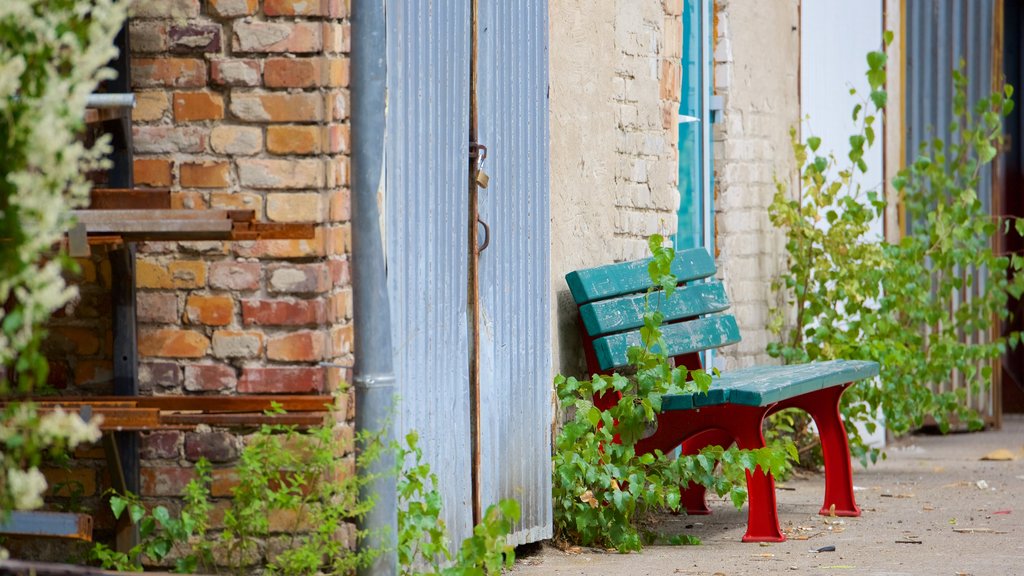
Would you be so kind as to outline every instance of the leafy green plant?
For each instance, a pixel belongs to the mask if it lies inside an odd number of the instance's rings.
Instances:
[[[407,461],[398,478],[398,523],[399,527],[398,554],[401,574],[409,576],[417,574],[453,576],[468,576],[500,573],[503,567],[510,567],[515,560],[514,549],[506,540],[514,521],[519,518],[520,510],[517,501],[506,499],[489,507],[480,523],[474,527],[474,534],[463,542],[452,564],[452,560],[445,523],[440,517],[442,509],[442,499],[437,487],[437,478],[423,458],[423,453],[418,444],[418,434],[413,430],[406,435],[406,444],[399,449],[399,461]]]
[[[991,334],[994,320],[1007,317],[1007,295],[1019,296],[1024,288],[1024,275],[1008,276],[1008,271],[1019,271],[1024,263],[1020,255],[1005,257],[994,253],[991,242],[997,233],[1024,229],[1019,220],[1001,222],[986,211],[977,194],[980,170],[993,159],[1002,140],[1002,118],[1012,110],[1011,86],[967,106],[965,75],[955,70],[952,135],[948,142],[937,137],[921,146],[918,159],[902,170],[892,183],[900,194],[910,227],[899,243],[891,244],[868,236],[871,221],[883,214],[886,199],[875,190],[863,190],[855,175],[868,171],[863,153],[875,143],[875,124],[886,106],[886,54],[880,51],[867,54],[870,95],[851,112],[858,129],[849,139],[849,152],[841,159],[821,151],[821,139],[811,136],[801,143],[792,130],[793,153],[800,168],[800,192],[794,200],[781,182],[769,211],[773,223],[786,231],[789,266],[775,286],[785,293],[793,315],[787,324],[787,310],[777,310],[771,326],[782,338],[769,346],[769,353],[789,363],[838,358],[876,360],[882,365],[879,383],[853,386],[844,396],[844,417],[873,431],[875,413],[883,411],[887,427],[898,435],[921,425],[926,415],[933,417],[945,431],[952,416],[980,427],[979,417],[965,406],[964,397],[990,385],[992,360],[1017,343],[1019,334],[990,338],[964,337],[977,334]],[[865,465],[878,457],[878,451],[866,448],[851,425],[851,447]],[[953,392],[934,392],[930,385],[947,381],[957,373],[969,384]]]
[[[665,347],[660,328],[664,316],[650,300],[671,297],[677,283],[670,271],[675,250],[662,245],[663,239],[655,234],[648,242],[654,258],[648,269],[653,284],[660,289],[651,289],[646,296],[644,324],[640,331],[643,345],[631,348],[627,354],[635,375],[594,375],[589,381],[558,375],[554,383],[561,404],[574,414],[557,434],[553,459],[553,494],[556,537],[584,545],[610,547],[622,552],[641,549],[643,540],[639,526],[645,514],[656,509],[680,510],[681,488],[692,482],[706,486],[720,496],[728,495],[738,507],[746,500],[745,472],[759,467],[774,474],[783,474],[788,464],[786,450],[773,447],[750,451],[712,446],[696,454],[670,459],[660,452],[636,454],[635,446],[647,428],[655,422],[665,395],[708,391],[713,378],[702,370],[689,371],[684,367],[673,367],[664,353]],[[721,465],[721,473],[715,473],[716,465]],[[594,403],[599,398],[603,408]]]
[[[103,567],[120,571],[142,571],[142,563],[161,564],[171,553],[177,553],[174,568],[178,573],[194,573],[200,565],[207,568],[213,567],[211,545],[206,539],[212,507],[209,498],[209,485],[211,481],[211,467],[204,458],[196,464],[196,477],[187,484],[183,497],[183,510],[175,517],[165,506],[159,505],[148,511],[139,498],[133,494],[120,495],[111,491],[109,496],[111,509],[115,518],[120,519],[125,513],[139,529],[139,542],[126,553],[117,551],[102,543],[96,543],[90,551],[90,559],[99,562]]]

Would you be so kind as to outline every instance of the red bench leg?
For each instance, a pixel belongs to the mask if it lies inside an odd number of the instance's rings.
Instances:
[[[850,384],[827,388],[795,398],[785,403],[787,407],[801,408],[810,414],[817,426],[823,453],[825,473],[825,495],[820,514],[829,516],[833,511],[836,516],[854,517],[860,516],[861,512],[855,501],[852,477],[852,466],[847,434],[840,413],[840,400],[843,393]]]
[[[746,534],[742,537],[742,542],[782,542],[786,539],[781,530],[777,513],[776,497],[773,477],[758,467],[754,472],[747,471],[748,501],[748,526]],[[764,408],[741,407],[730,405],[731,413],[735,415],[730,427],[734,427],[737,446],[742,449],[757,449],[765,446],[762,430],[762,421],[767,412]]]
[[[687,455],[697,454],[702,448],[715,445],[725,447],[731,446],[735,440],[727,431],[718,429],[713,429],[698,434],[684,441],[681,446],[681,453]],[[682,503],[688,515],[707,515],[711,513],[706,501],[706,488],[702,485],[691,482],[682,490]]]

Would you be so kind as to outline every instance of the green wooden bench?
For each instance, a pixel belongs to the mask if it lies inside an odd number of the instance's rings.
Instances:
[[[761,426],[765,417],[784,408],[801,408],[810,414],[818,428],[825,462],[825,495],[821,513],[842,516],[860,516],[854,497],[849,446],[838,406],[843,393],[853,382],[878,375],[878,363],[858,361],[832,361],[788,366],[760,366],[730,371],[715,379],[708,393],[666,396],[655,433],[637,444],[637,452],[669,451],[681,446],[684,453],[692,454],[709,445],[730,446],[734,441],[740,448],[755,449],[765,446]],[[572,272],[565,277],[579,310],[579,323],[589,372],[609,373],[627,364],[627,348],[641,343],[639,328],[643,325],[644,297],[651,285],[647,269],[650,258]],[[740,337],[735,318],[723,312],[730,306],[722,284],[710,278],[715,274],[715,263],[704,249],[678,251],[671,266],[680,286],[669,299],[660,298],[660,309],[665,318],[662,330],[669,357],[693,370],[701,367],[699,352],[739,342]],[[743,541],[785,541],[778,521],[773,478],[760,469],[748,474],[748,527]],[[683,502],[690,514],[708,514],[703,487],[691,486],[684,490]]]

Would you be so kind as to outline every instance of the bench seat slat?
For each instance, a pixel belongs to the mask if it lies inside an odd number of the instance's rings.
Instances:
[[[764,406],[828,387],[844,384],[879,375],[879,366],[876,362],[835,360],[796,365],[778,366],[758,366],[730,371],[720,377],[715,377],[707,394],[668,395],[663,397],[663,411],[684,410],[727,403],[755,406]]]
[[[723,311],[730,307],[723,285],[719,282],[715,281],[680,287],[668,298],[661,297],[661,292],[652,293],[650,302],[651,308],[658,309],[664,314],[666,322],[690,318]],[[635,294],[629,296],[589,303],[579,307],[579,311],[588,334],[595,335],[605,335],[638,328],[643,325],[644,305],[645,294]]]
[[[639,292],[645,292],[651,283],[647,267],[652,258],[608,265],[572,272],[565,277],[575,302],[579,305],[603,299]],[[706,250],[702,248],[677,251],[670,269],[680,283],[696,280],[712,276],[716,270],[714,262]]]
[[[731,315],[722,314],[661,326],[663,337],[668,348],[666,355],[673,356],[715,348],[739,342],[739,330],[735,320]],[[628,364],[627,349],[642,344],[639,330],[599,337],[592,342],[600,367],[605,370]]]

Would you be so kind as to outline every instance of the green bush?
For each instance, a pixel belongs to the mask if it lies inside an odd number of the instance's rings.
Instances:
[[[821,140],[813,135],[801,143],[793,130],[793,152],[800,170],[800,188],[795,200],[781,182],[769,211],[773,223],[785,230],[790,265],[775,287],[784,292],[789,308],[777,311],[771,326],[782,338],[769,346],[769,353],[789,363],[838,358],[872,360],[881,364],[880,383],[856,385],[845,394],[843,411],[846,420],[863,422],[871,433],[875,414],[881,409],[887,427],[897,435],[922,425],[926,416],[934,417],[944,431],[953,416],[975,428],[981,425],[978,415],[966,407],[965,395],[989,387],[993,361],[1020,338],[1017,333],[981,341],[964,336],[979,333],[991,334],[996,321],[1007,317],[1007,296],[1019,296],[1024,288],[1024,274],[1008,275],[1024,266],[1020,254],[1007,257],[994,253],[992,239],[1012,226],[1020,232],[1021,221],[1000,220],[987,213],[977,195],[980,169],[992,161],[1003,138],[1001,119],[1013,109],[1011,86],[967,107],[965,75],[956,71],[951,140],[936,138],[920,147],[918,159],[901,171],[893,183],[900,195],[910,230],[894,245],[868,237],[870,222],[884,213],[886,199],[876,190],[863,190],[855,176],[868,170],[863,153],[875,143],[875,126],[885,107],[886,53],[874,51],[867,56],[870,95],[851,112],[859,130],[849,138],[849,153],[842,159],[821,152]],[[864,463],[877,458],[878,450],[868,450],[850,425],[851,447]],[[930,385],[948,381],[957,372],[969,385],[954,392],[934,392]],[[974,298],[964,301],[960,294],[972,290]],[[984,282],[975,288],[973,271]]]

